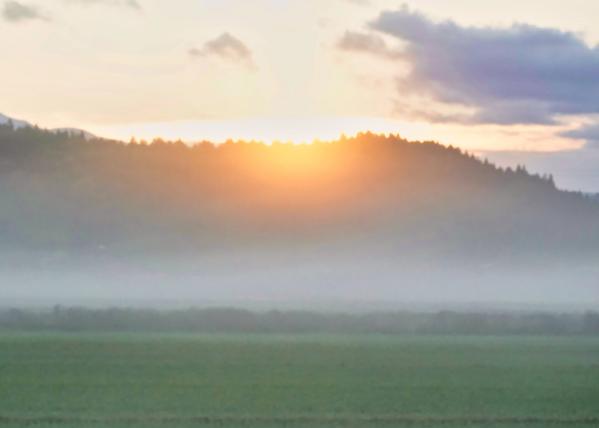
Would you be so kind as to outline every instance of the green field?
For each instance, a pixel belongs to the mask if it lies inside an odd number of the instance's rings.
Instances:
[[[599,338],[530,338],[343,336],[250,336],[132,335],[0,334],[0,427],[36,426],[41,427],[181,427],[204,426],[233,427],[326,427],[330,426],[493,427],[582,427],[599,426]]]

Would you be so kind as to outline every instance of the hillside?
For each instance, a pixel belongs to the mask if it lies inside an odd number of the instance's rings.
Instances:
[[[51,132],[29,127],[17,129],[0,125],[0,222],[1,246],[5,268],[69,270],[74,266],[125,268],[152,265],[152,271],[230,272],[233,259],[239,276],[276,267],[291,273],[296,265],[302,265],[302,275],[311,279],[352,267],[385,261],[385,279],[394,278],[400,266],[426,266],[427,271],[441,265],[460,269],[538,265],[592,265],[599,254],[599,203],[584,195],[557,190],[550,177],[530,176],[524,168],[503,170],[455,149],[430,142],[409,142],[397,136],[361,135],[332,142],[319,142],[309,145],[276,144],[269,146],[252,142],[227,143],[217,146],[205,142],[189,147],[179,142],[123,143],[89,138],[68,132]]]

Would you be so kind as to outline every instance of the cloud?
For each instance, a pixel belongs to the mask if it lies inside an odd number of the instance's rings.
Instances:
[[[413,12],[405,6],[395,11],[384,11],[369,25],[370,29],[395,38],[404,45],[401,57],[411,65],[411,71],[399,80],[398,89],[401,95],[424,95],[437,102],[473,108],[477,112],[467,117],[454,118],[464,123],[527,124],[553,124],[563,115],[585,115],[599,113],[599,48],[589,46],[575,34],[554,29],[518,24],[503,28],[461,26],[451,21],[434,22],[421,14]],[[346,37],[343,46],[354,45],[355,50],[368,50],[374,54],[385,55],[387,51],[378,39]]]
[[[375,34],[369,34],[356,32],[346,31],[343,37],[338,41],[337,46],[341,50],[361,52],[369,53],[393,59],[401,57],[401,52],[389,48],[383,38]]]
[[[23,4],[16,1],[6,1],[3,6],[2,15],[5,20],[9,22],[19,22],[35,20],[47,20],[39,11],[36,7],[28,5]]]
[[[194,57],[211,56],[216,56],[226,60],[243,63],[249,66],[253,66],[252,53],[250,49],[239,39],[226,32],[216,38],[206,42],[201,49],[194,48],[189,50],[189,54]]]
[[[410,105],[410,103],[395,99],[393,111],[398,115],[404,118],[408,118],[416,120],[423,120],[432,123],[443,123],[441,124],[451,123],[468,124],[472,123],[472,116],[464,113],[452,113],[440,112],[433,108],[428,109],[416,108]]]
[[[142,9],[140,3],[136,0],[66,0],[67,2],[72,4],[87,5],[105,5],[125,7],[136,10],[141,11]]]
[[[586,141],[586,145],[585,148],[599,149],[599,121],[598,121],[573,130],[567,131],[560,134],[563,137]]]

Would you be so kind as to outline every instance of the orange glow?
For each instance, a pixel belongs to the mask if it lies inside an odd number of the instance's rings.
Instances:
[[[319,150],[307,149],[306,144],[292,146],[275,144],[272,148],[272,154],[262,162],[261,166],[268,170],[268,174],[275,177],[290,178],[296,177],[301,178],[305,178],[321,176],[335,167],[333,160],[322,155]]]

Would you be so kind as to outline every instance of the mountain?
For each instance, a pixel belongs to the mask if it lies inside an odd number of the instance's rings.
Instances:
[[[66,133],[71,137],[76,137],[83,136],[83,138],[87,140],[97,139],[99,138],[95,135],[87,131],[77,128],[73,128],[68,127],[64,128],[59,128],[51,129],[50,132],[58,133],[61,132]]]
[[[531,176],[524,167],[503,169],[456,149],[431,142],[409,142],[396,135],[385,136],[370,134],[307,145],[230,142],[217,146],[204,142],[191,147],[162,141],[134,144],[95,139],[68,132],[59,133],[28,127],[16,129],[0,125],[0,273],[5,284],[19,284],[0,291],[0,297],[59,295],[66,296],[152,298],[169,295],[194,299],[291,299],[326,298],[500,300],[517,297],[525,301],[597,300],[597,261],[599,254],[599,202],[582,194],[557,190],[551,177]]]
[[[23,120],[18,120],[0,113],[0,125],[7,125],[12,122],[13,127],[17,129],[27,127],[35,127],[30,123]],[[91,133],[81,129],[75,128],[68,128],[60,128],[50,129],[47,131],[55,133],[64,132],[73,135],[83,135],[87,139],[94,139],[98,137]]]
[[[16,128],[31,127],[32,125],[28,122],[22,120],[14,119],[0,113],[0,125],[6,125],[12,122],[13,126]]]

